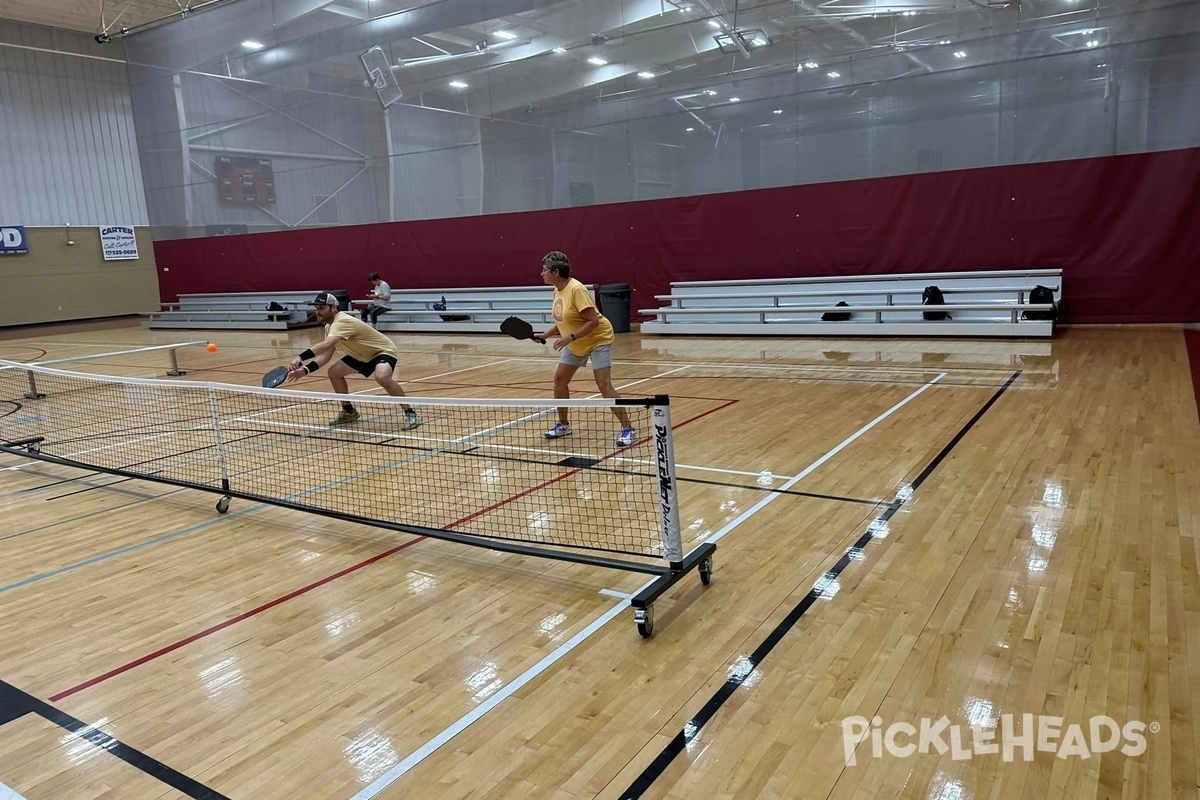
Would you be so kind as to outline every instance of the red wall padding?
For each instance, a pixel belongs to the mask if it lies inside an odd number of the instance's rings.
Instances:
[[[1200,320],[1200,148],[1153,153],[924,174],[532,212],[155,242],[163,300],[174,301],[179,293],[347,288],[354,297],[365,296],[368,272],[377,271],[396,288],[538,285],[541,255],[554,248],[569,253],[577,276],[585,283],[631,283],[634,309],[659,305],[652,296],[669,292],[670,281],[1040,268],[1064,269],[1064,322],[1171,322]]]

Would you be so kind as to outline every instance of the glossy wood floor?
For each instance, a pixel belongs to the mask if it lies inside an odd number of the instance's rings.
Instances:
[[[718,539],[712,585],[690,576],[656,603],[656,636],[639,638],[626,600],[646,576],[485,551],[246,503],[218,516],[213,495],[0,456],[0,794],[44,799],[226,797],[234,800],[388,798],[1026,798],[1197,798],[1200,732],[1200,429],[1182,331],[1175,327],[1065,328],[1053,342],[618,338],[614,382],[682,399],[675,419],[682,523],[691,541]],[[221,351],[182,350],[186,380],[253,384],[264,370],[315,341],[312,330],[278,334],[156,332],[122,324],[9,331],[0,341],[0,358],[33,361],[213,337]],[[491,336],[394,336],[402,353],[400,378],[413,395],[548,397],[555,360],[538,346]],[[80,362],[80,371],[161,378],[169,360],[161,351]],[[301,386],[325,392],[328,382],[313,376]],[[595,391],[583,369],[575,391]]]

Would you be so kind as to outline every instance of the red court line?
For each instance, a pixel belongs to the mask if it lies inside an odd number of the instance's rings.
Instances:
[[[55,702],[101,683],[235,624],[262,613],[292,599],[366,567],[429,538],[421,536],[372,557],[266,603],[132,661],[52,696],[48,700]],[[493,505],[464,517],[450,524],[446,528],[453,528],[581,471],[576,469],[512,496]],[[728,400],[721,405],[671,426],[673,431],[736,404],[738,400]],[[615,451],[607,456],[602,461],[613,457],[646,441],[642,439],[626,448]]]
[[[420,542],[424,537],[419,537],[317,581],[208,628],[71,688],[50,697],[50,701],[55,702],[158,658],[191,643],[266,611],[287,601],[356,571]]]
[[[1192,379],[1194,396],[1197,406],[1198,415],[1200,415],[1200,330],[1184,328],[1183,332],[1189,359]]]

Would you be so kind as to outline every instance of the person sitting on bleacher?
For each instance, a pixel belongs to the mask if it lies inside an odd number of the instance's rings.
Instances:
[[[361,310],[362,320],[371,324],[377,326],[379,316],[391,310],[388,304],[391,296],[391,290],[389,284],[382,280],[378,273],[373,272],[368,276],[373,288],[368,295],[372,302]]]

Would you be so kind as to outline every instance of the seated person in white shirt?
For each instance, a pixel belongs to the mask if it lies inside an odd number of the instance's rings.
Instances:
[[[391,296],[391,290],[389,284],[382,280],[378,273],[373,272],[368,276],[373,288],[369,295],[371,303],[362,309],[361,314],[362,320],[373,325],[377,324],[379,316],[391,310],[388,302]]]

